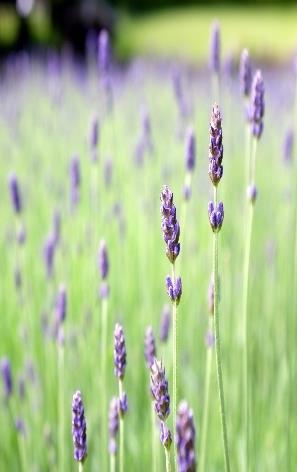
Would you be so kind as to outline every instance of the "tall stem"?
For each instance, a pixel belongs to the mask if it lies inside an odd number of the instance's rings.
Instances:
[[[79,472],[83,472],[84,470],[84,464],[80,461],[79,460],[78,466]]]
[[[59,458],[60,470],[64,470],[65,466],[64,455],[64,429],[65,425],[64,408],[64,345],[58,345],[58,367],[59,389],[59,417],[58,421],[59,427]]]
[[[119,415],[120,423],[119,433],[120,437],[120,445],[119,452],[120,472],[124,472],[124,418],[122,414]],[[123,390],[123,383],[121,379],[119,379],[119,398],[122,398]]]
[[[214,231],[213,257],[214,289],[214,313],[215,335],[216,366],[217,370],[217,377],[219,394],[220,410],[221,421],[223,442],[225,465],[225,470],[229,472],[230,470],[228,443],[224,397],[223,380],[222,372],[221,355],[220,335],[219,326],[218,298],[218,233]],[[217,189],[218,188],[214,187],[214,198],[215,206],[217,206]]]
[[[104,454],[103,455],[103,459],[104,469],[107,469],[107,426],[107,395],[107,371],[106,367],[107,363],[107,322],[108,302],[108,298],[103,298],[102,303],[102,328],[101,351],[101,383],[102,387],[101,391],[102,399],[102,442]]]
[[[164,447],[165,452],[166,466],[166,472],[171,472],[171,468],[170,455],[170,450]]]
[[[200,458],[199,470],[202,472],[205,470],[206,454],[206,444],[208,428],[209,416],[209,399],[210,385],[212,366],[213,346],[208,346],[207,348],[205,376],[204,399],[203,415],[201,435]],[[209,331],[213,332],[213,318],[210,314],[209,319]]]
[[[116,458],[115,454],[110,454],[110,472],[115,472]]]
[[[178,338],[177,315],[177,305],[175,300],[172,305],[172,312],[173,334],[173,392],[173,402],[172,406],[173,414],[173,433],[174,455],[174,459],[175,469],[177,472],[177,457],[175,435],[175,428],[177,405],[177,367],[178,363],[177,359],[178,351],[177,353],[178,345]],[[172,267],[172,280],[174,287],[176,280],[175,265],[173,262]]]
[[[152,434],[151,438],[152,444],[152,458],[153,468],[153,472],[157,472],[156,452],[156,437],[155,418],[154,404],[155,403],[151,402],[151,426]]]

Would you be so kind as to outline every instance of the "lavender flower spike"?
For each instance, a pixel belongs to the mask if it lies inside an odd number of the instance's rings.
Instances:
[[[53,268],[55,249],[55,240],[54,238],[51,234],[46,240],[43,250],[43,255],[47,278],[51,278],[53,274]]]
[[[107,278],[109,269],[109,264],[107,251],[106,242],[102,239],[100,242],[98,254],[98,266],[101,277],[103,280]]]
[[[193,172],[195,166],[196,154],[196,141],[193,129],[189,128],[187,132],[186,138],[185,153],[185,160],[186,168],[189,172]]]
[[[114,364],[115,368],[114,370],[115,374],[119,379],[123,380],[125,374],[126,364],[127,364],[126,357],[126,350],[124,334],[123,329],[121,325],[117,323],[115,327],[114,334]]]
[[[222,177],[223,173],[223,168],[222,164],[223,156],[222,131],[222,120],[219,108],[217,104],[214,104],[211,117],[210,130],[209,158],[209,168],[208,170],[209,176],[214,186],[217,186]]]
[[[15,213],[20,214],[22,210],[22,202],[19,185],[17,178],[14,172],[9,177],[8,181],[9,187],[12,206],[15,212]]]
[[[13,386],[12,379],[10,362],[8,358],[6,357],[5,357],[1,359],[0,366],[0,370],[2,377],[5,397],[8,398],[12,393]]]
[[[180,229],[179,224],[176,218],[176,209],[173,203],[173,194],[168,186],[164,186],[161,192],[161,197],[160,195],[161,203],[162,225],[163,237],[166,244],[166,254],[172,265],[178,256],[180,251],[180,242],[179,244]]]
[[[219,202],[216,208],[215,209],[214,204],[211,200],[208,205],[208,209],[209,221],[213,232],[219,232],[222,226],[224,218],[224,207],[222,202]]]
[[[255,74],[252,85],[250,109],[249,116],[251,124],[251,131],[253,135],[256,139],[260,139],[263,131],[263,119],[265,107],[264,100],[264,82],[262,76],[261,71],[258,70]]]
[[[249,53],[247,49],[243,49],[240,59],[240,67],[239,72],[240,88],[241,92],[244,97],[249,97],[251,89],[252,76],[252,72],[250,58]]]
[[[165,370],[160,362],[155,358],[151,368],[151,392],[153,397],[155,410],[157,415],[160,420],[164,422],[168,416],[170,412],[170,397],[168,391],[168,382],[165,376]]]
[[[193,418],[193,413],[184,400],[179,404],[176,422],[176,439],[178,455],[179,472],[196,472],[195,440],[195,430]]]
[[[144,348],[144,353],[148,369],[149,367],[150,369],[152,365],[156,356],[156,346],[155,339],[152,327],[148,326],[145,333]]]
[[[177,306],[179,304],[182,293],[182,284],[181,277],[177,277],[175,282],[173,282],[170,276],[166,276],[166,285],[167,293],[170,298],[172,302],[176,302]]]
[[[221,49],[220,40],[220,27],[217,21],[212,26],[210,44],[210,67],[212,72],[216,74],[220,74],[220,47]]]
[[[67,296],[66,289],[64,285],[61,285],[59,289],[59,290],[56,301],[55,310],[56,321],[58,325],[59,325],[64,322],[66,316],[67,302]]]
[[[170,326],[171,318],[171,311],[170,307],[167,303],[166,305],[164,305],[161,317],[160,330],[159,334],[159,338],[161,342],[166,342],[168,338]]]
[[[99,67],[101,71],[104,75],[108,73],[110,62],[110,43],[109,34],[107,30],[103,29],[99,34],[98,41],[98,61]]]
[[[170,430],[167,427],[165,423],[161,421],[160,426],[160,438],[161,442],[166,449],[169,450],[171,446],[172,442],[172,438]]]
[[[117,451],[116,437],[118,432],[119,425],[118,404],[118,399],[115,397],[113,397],[110,402],[108,419],[109,439],[109,453],[115,455]]]
[[[77,392],[73,395],[72,406],[72,433],[74,449],[74,459],[77,461],[82,462],[86,459],[87,453],[86,423],[85,418],[84,407],[80,391],[75,391]]]

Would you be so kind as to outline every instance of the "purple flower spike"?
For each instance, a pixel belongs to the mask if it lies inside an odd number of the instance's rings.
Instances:
[[[174,284],[170,276],[166,276],[166,285],[167,293],[172,302],[176,302],[177,306],[179,304],[182,293],[182,284],[181,277],[177,277],[175,282]]]
[[[99,34],[98,41],[98,59],[99,69],[101,70],[102,74],[106,75],[108,73],[110,64],[110,43],[109,34],[107,30],[103,29]]]
[[[174,263],[179,254],[180,250],[179,235],[180,237],[180,229],[179,224],[176,218],[176,209],[173,203],[173,194],[168,186],[164,186],[161,193],[161,203],[162,225],[163,237],[166,244],[166,254],[171,263]]]
[[[255,185],[254,184],[250,184],[247,189],[247,197],[249,201],[253,204],[255,203],[257,196],[257,189]]]
[[[156,346],[155,339],[152,327],[148,326],[145,333],[144,348],[144,353],[148,369],[149,367],[150,369],[152,365],[156,356]]]
[[[189,172],[193,172],[195,166],[196,154],[196,141],[193,129],[189,128],[187,132],[186,138],[185,153],[185,160],[186,168]]]
[[[168,338],[170,326],[171,318],[171,311],[170,307],[167,303],[163,309],[161,317],[160,330],[159,334],[159,338],[161,342],[166,342]]]
[[[214,186],[217,186],[222,177],[223,173],[223,168],[222,164],[223,156],[222,131],[222,121],[220,111],[218,105],[214,104],[211,117],[210,130],[209,158],[209,171],[208,169],[209,176]]]
[[[122,380],[124,378],[127,361],[126,358],[126,351],[124,334],[123,329],[121,325],[117,323],[115,327],[114,334],[114,364],[115,368],[114,370],[116,377]]]
[[[216,74],[220,74],[220,47],[221,49],[220,40],[220,27],[217,21],[212,26],[210,42],[210,67],[212,72]]]
[[[53,268],[55,249],[55,242],[54,238],[51,234],[46,240],[43,250],[43,256],[45,265],[46,273],[48,278],[51,278],[53,274]]]
[[[17,178],[15,173],[12,173],[9,177],[8,181],[11,200],[12,206],[15,213],[20,214],[22,210],[22,202],[19,185]]]
[[[0,366],[0,370],[2,377],[3,380],[4,394],[7,399],[12,393],[13,385],[12,381],[11,368],[11,367],[9,359],[5,357],[1,359]]]
[[[128,405],[127,396],[125,392],[124,391],[120,397],[119,396],[118,403],[118,409],[119,415],[120,417],[124,417],[124,416],[128,410]]]
[[[116,437],[118,432],[119,424],[118,403],[118,399],[115,397],[113,397],[110,402],[108,419],[109,439],[109,453],[113,455],[115,455],[117,451]]]
[[[252,85],[251,94],[250,110],[249,115],[250,120],[251,124],[251,131],[253,135],[256,139],[260,139],[263,131],[263,119],[265,107],[264,100],[264,82],[262,76],[261,71],[258,70],[255,74]]]
[[[168,384],[167,380],[165,376],[165,370],[162,365],[162,363],[155,359],[151,367],[151,391],[154,402],[155,411],[159,419],[164,422],[168,416],[170,412],[170,397],[168,391]]]
[[[107,250],[106,244],[104,240],[103,239],[100,243],[99,247],[98,256],[98,266],[101,277],[103,280],[107,278],[109,269],[109,264]]]
[[[55,310],[56,321],[58,325],[59,325],[64,322],[66,316],[67,302],[67,296],[66,289],[64,285],[61,285],[59,289],[59,290],[56,301]]]
[[[178,458],[179,472],[196,472],[195,440],[195,430],[193,418],[193,413],[184,400],[179,405],[177,414],[176,425],[176,439]]]
[[[100,286],[99,291],[99,296],[101,300],[108,298],[109,296],[110,291],[108,283],[105,281],[103,281]]]
[[[294,133],[292,129],[288,129],[286,133],[283,145],[283,159],[285,163],[291,163],[293,159],[294,147]]]
[[[86,423],[85,418],[84,407],[80,391],[78,391],[73,395],[72,406],[72,433],[74,449],[74,459],[77,461],[82,462],[86,459],[87,453]]]
[[[170,430],[169,430],[166,425],[162,420],[160,423],[160,438],[161,442],[165,448],[169,450],[171,446],[172,442],[172,438]]]
[[[239,72],[240,88],[241,92],[244,97],[249,97],[251,89],[252,76],[252,72],[250,58],[249,53],[247,49],[243,49],[240,59],[240,67]]]
[[[71,161],[70,166],[70,176],[71,198],[71,202],[74,207],[78,202],[79,198],[79,189],[81,181],[80,167],[79,158],[76,156],[74,156]]]
[[[213,232],[219,232],[222,226],[224,218],[224,210],[223,203],[221,202],[220,201],[215,209],[214,204],[211,200],[211,202],[209,202],[208,209],[209,221],[212,228]]]

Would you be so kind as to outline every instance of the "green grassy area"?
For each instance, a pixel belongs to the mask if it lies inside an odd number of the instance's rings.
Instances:
[[[290,7],[280,8],[228,8],[190,8],[172,9],[141,16],[125,16],[119,23],[116,46],[119,55],[123,58],[144,54],[149,55],[182,57],[195,62],[207,61],[210,25],[214,19],[218,19],[221,24],[223,40],[222,47],[224,55],[231,52],[237,53],[244,47],[248,46],[253,55],[268,60],[274,61],[283,60],[291,56],[297,49],[297,31],[296,27],[297,15],[297,8]]]

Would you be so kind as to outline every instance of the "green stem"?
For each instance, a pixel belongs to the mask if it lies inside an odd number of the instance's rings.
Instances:
[[[79,461],[78,466],[78,468],[79,472],[83,472],[84,468],[84,466],[83,462]]]
[[[151,402],[151,422],[152,438],[151,436],[152,444],[152,456],[153,468],[153,472],[157,472],[157,468],[156,451],[156,434],[155,419],[155,415],[154,404],[155,403]]]
[[[199,468],[200,472],[202,472],[205,470],[206,452],[206,443],[208,427],[209,417],[209,397],[211,376],[212,366],[213,346],[208,346],[207,350],[206,361],[206,368],[204,394],[204,399],[203,416],[202,425],[200,453],[200,459]],[[213,332],[213,318],[211,314],[209,317],[209,331]]]
[[[173,433],[174,455],[174,459],[175,469],[177,472],[177,456],[175,436],[175,427],[177,407],[177,374],[178,366],[177,368],[178,363],[177,358],[178,353],[177,352],[178,340],[177,342],[178,337],[177,314],[177,306],[176,302],[173,302],[172,307],[172,313],[173,335],[173,351],[172,355],[173,361],[173,401],[172,405],[173,417]],[[172,280],[174,287],[176,280],[175,265],[173,262],[172,267]]]
[[[116,461],[116,457],[115,454],[110,454],[110,472],[115,472]]]
[[[124,472],[124,419],[122,414],[119,415],[120,422],[119,429],[120,441],[119,456],[120,468],[120,472]],[[119,398],[121,398],[123,393],[123,382],[120,378],[119,381]]]
[[[64,408],[64,348],[62,344],[58,346],[58,368],[59,390],[59,416],[58,420],[59,428],[59,464],[60,470],[64,470],[65,461],[64,460],[64,429],[65,425]]]
[[[227,431],[224,396],[223,381],[221,358],[221,351],[220,338],[219,323],[218,300],[218,234],[216,231],[214,234],[213,256],[214,274],[214,314],[215,336],[216,365],[217,371],[217,376],[219,395],[220,407],[220,411],[222,431],[224,453],[225,465],[225,470],[229,472],[230,470],[228,443]],[[214,187],[214,198],[215,206],[217,206],[217,189],[218,188]]]
[[[165,452],[166,466],[166,472],[171,472],[171,468],[170,455],[170,450],[165,447],[164,448]]]
[[[103,457],[104,469],[107,470],[107,452],[108,448],[107,443],[107,430],[108,426],[107,413],[107,399],[106,395],[107,391],[107,383],[108,379],[107,372],[107,336],[108,322],[107,318],[108,308],[108,299],[104,298],[102,301],[102,329],[101,352],[101,383],[102,387],[101,391],[102,399],[102,448],[104,452]]]

